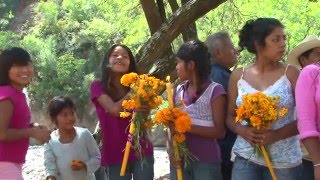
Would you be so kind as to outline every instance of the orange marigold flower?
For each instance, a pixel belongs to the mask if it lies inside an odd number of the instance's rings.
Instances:
[[[133,73],[129,73],[122,76],[120,81],[122,85],[127,86],[128,86],[133,83],[137,81],[138,77],[138,74],[136,73],[131,72]]]
[[[257,128],[260,129],[260,124],[261,126],[262,122],[260,118],[255,116],[251,116],[253,117],[250,117],[250,123],[252,126]]]
[[[168,125],[168,119],[165,118],[164,113],[163,111],[158,111],[155,116],[155,119],[156,123],[167,125]]]
[[[185,141],[185,135],[180,133],[176,133],[175,135],[174,133],[173,140],[179,143],[181,143]]]
[[[180,133],[184,133],[191,129],[191,121],[189,116],[184,116],[186,115],[182,116],[181,116],[177,118],[174,122],[175,126],[175,130]]]
[[[144,126],[150,128],[154,126],[154,123],[151,121],[145,121],[144,124]]]
[[[272,124],[273,123],[278,120],[279,117],[284,116],[287,112],[287,108],[283,108],[279,113],[279,108],[277,102],[280,98],[280,96],[268,96],[261,92],[256,92],[258,93],[250,94],[245,94],[242,98],[242,104],[236,110],[236,116],[235,121],[238,122],[246,121],[248,122],[250,126],[256,127],[258,129],[265,129],[269,128]]]

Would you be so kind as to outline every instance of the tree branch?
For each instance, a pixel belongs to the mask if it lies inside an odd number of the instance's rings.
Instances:
[[[169,47],[172,41],[182,32],[193,22],[221,4],[227,0],[218,0],[214,1],[210,0],[191,0],[180,8],[164,23],[163,23],[158,31],[152,35],[148,42],[145,43],[139,51],[136,57],[138,66],[140,67],[139,70],[143,73],[153,73],[157,68],[156,63],[157,65],[160,61],[159,57],[161,57],[165,49]],[[175,67],[169,67],[167,71],[162,73],[170,73]],[[165,62],[161,62],[161,64],[168,64]]]

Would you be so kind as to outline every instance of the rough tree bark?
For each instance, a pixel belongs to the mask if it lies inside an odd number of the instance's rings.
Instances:
[[[151,34],[152,35],[161,27],[162,23],[166,21],[166,16],[165,7],[163,1],[164,0],[140,0],[142,7],[146,17]],[[166,49],[162,50],[161,54],[159,58],[161,63],[162,62],[170,62],[169,64],[159,64],[159,66],[163,68],[167,68],[175,65],[172,62],[174,62],[174,54],[172,50],[172,46],[170,44]],[[161,77],[157,76],[157,77],[162,79],[165,77]]]
[[[147,22],[151,33],[151,35],[155,33],[158,30],[162,23],[162,19],[159,12],[156,4],[155,1],[151,0],[140,0],[141,5],[146,17]]]
[[[171,74],[174,69],[174,61],[168,61],[172,58],[160,58],[163,54],[163,50],[169,47],[173,40],[196,20],[204,15],[211,10],[217,7],[221,4],[227,0],[218,0],[214,1],[210,0],[191,0],[180,8],[165,22],[161,26],[144,45],[139,51],[136,57],[138,65],[143,73],[150,73],[163,79],[164,75]]]
[[[197,23],[194,22],[190,23],[189,27],[187,27],[185,31],[182,34],[183,40],[184,42],[195,39],[198,39],[196,24]],[[183,5],[189,2],[191,0],[181,0],[181,2]]]

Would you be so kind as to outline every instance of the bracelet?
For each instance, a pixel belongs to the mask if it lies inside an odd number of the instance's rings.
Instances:
[[[315,167],[320,166],[320,163],[318,163],[316,164],[312,165]]]

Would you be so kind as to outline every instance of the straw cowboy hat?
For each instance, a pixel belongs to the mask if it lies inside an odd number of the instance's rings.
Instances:
[[[313,35],[307,37],[303,40],[294,48],[290,51],[288,55],[288,59],[287,64],[290,64],[295,65],[299,67],[301,66],[298,59],[300,55],[307,51],[316,47],[320,47],[320,40],[317,36]]]

